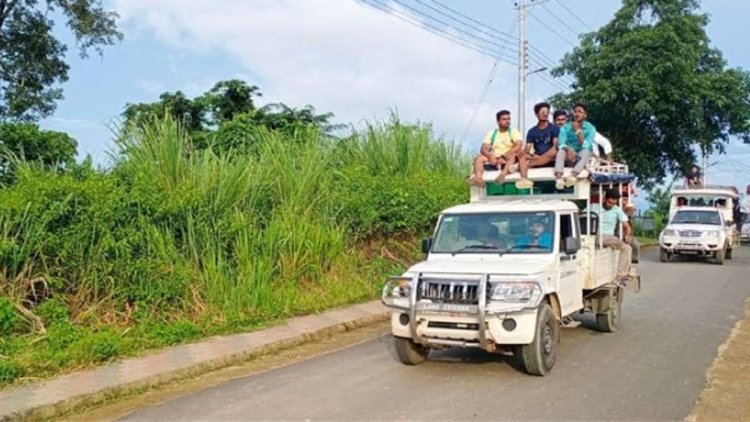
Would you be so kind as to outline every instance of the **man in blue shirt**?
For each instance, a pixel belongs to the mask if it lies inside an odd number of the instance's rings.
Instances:
[[[516,184],[517,189],[530,189],[534,184],[527,177],[529,168],[546,166],[554,162],[557,151],[557,147],[559,128],[548,121],[549,115],[550,105],[545,102],[534,105],[534,112],[538,119],[537,125],[528,130],[525,147],[520,151],[518,160],[521,179]]]
[[[577,103],[573,109],[573,120],[567,123],[560,128],[558,143],[559,147],[556,158],[555,167],[556,188],[560,190],[566,187],[570,187],[574,185],[578,176],[583,170],[593,155],[595,143],[596,128],[586,120],[587,114],[587,108],[585,104],[581,103]],[[570,177],[563,181],[563,169],[566,162],[571,163],[575,163]]]
[[[543,220],[534,220],[529,227],[529,234],[521,237],[515,243],[517,249],[543,249],[549,251],[552,249],[552,235],[546,229],[546,225]]]
[[[632,230],[627,216],[618,205],[620,195],[615,189],[606,191],[602,206],[594,208],[593,211],[597,212],[600,223],[600,232],[602,235],[602,247],[610,247],[620,252],[617,271],[616,283],[624,288],[630,275],[630,268],[632,256],[632,249],[630,244],[632,241]],[[624,241],[615,235],[616,228],[622,222]]]

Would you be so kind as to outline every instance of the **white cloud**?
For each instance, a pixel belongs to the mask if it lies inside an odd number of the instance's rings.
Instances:
[[[491,60],[421,29],[353,0],[222,0],[220,8],[216,1],[198,0],[187,2],[181,0],[114,0],[115,7],[121,15],[127,32],[147,32],[178,51],[194,54],[219,50],[231,55],[250,73],[259,76],[261,80],[248,82],[259,84],[266,101],[282,101],[294,106],[312,104],[322,111],[333,111],[340,121],[356,123],[366,118],[385,115],[391,109],[397,109],[403,118],[435,122],[436,131],[458,137],[464,131],[491,66]],[[493,111],[500,107],[515,110],[514,72],[507,75],[501,71],[495,82],[488,106],[483,107],[474,125],[474,135],[493,125]],[[202,80],[197,85],[207,85]]]

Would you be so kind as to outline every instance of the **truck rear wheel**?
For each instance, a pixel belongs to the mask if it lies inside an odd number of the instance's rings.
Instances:
[[[545,302],[539,307],[534,340],[531,344],[520,346],[517,350],[517,356],[522,369],[529,374],[534,375],[543,376],[550,372],[555,363],[558,345],[560,340],[560,328],[551,307]]]
[[[622,288],[618,288],[617,290],[610,293],[616,297],[610,299],[610,305],[608,310],[604,313],[596,313],[597,330],[604,332],[614,332],[618,330],[620,325],[622,311],[623,293],[624,293]]]
[[[732,255],[733,249],[729,248],[731,249],[727,249],[725,256],[726,259],[732,259]]]
[[[660,261],[664,263],[665,262],[669,262],[671,255],[665,248],[660,248]]]
[[[394,342],[397,355],[401,362],[407,365],[417,365],[423,363],[426,359],[429,353],[429,349],[417,344],[411,339],[399,337],[394,337]]]
[[[724,265],[726,254],[726,245],[724,248],[716,252],[715,253],[715,263],[719,265]]]

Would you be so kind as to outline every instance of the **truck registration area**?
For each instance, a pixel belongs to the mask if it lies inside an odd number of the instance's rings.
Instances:
[[[593,166],[590,172],[583,172],[574,185],[563,190],[556,190],[553,168],[530,169],[529,176],[535,187],[525,190],[515,189],[516,176],[510,176],[501,183],[495,182],[496,172],[485,172],[486,187],[471,187],[469,203],[449,208],[441,213],[433,236],[423,240],[422,247],[428,258],[387,281],[383,289],[382,302],[391,309],[391,328],[398,357],[403,363],[412,365],[424,362],[431,349],[454,347],[480,348],[489,352],[511,352],[521,369],[532,375],[545,375],[553,368],[556,359],[562,327],[580,325],[572,316],[587,312],[595,314],[596,329],[612,333],[619,328],[624,289],[613,282],[617,276],[618,251],[602,246],[602,236],[599,232],[599,205],[605,190],[615,189],[622,193],[622,202],[627,201],[634,178],[624,165]],[[635,291],[640,289],[640,277],[636,275],[627,286]]]

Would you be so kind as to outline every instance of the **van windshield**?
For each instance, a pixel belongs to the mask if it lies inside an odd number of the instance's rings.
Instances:
[[[444,214],[441,219],[435,237],[435,241],[431,250],[432,253],[471,254],[482,253],[552,253],[555,228],[554,212],[497,212],[495,213]]]

